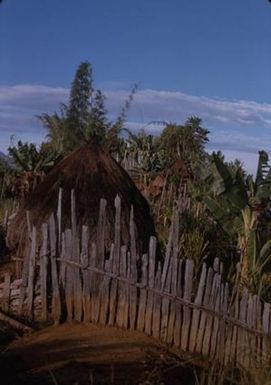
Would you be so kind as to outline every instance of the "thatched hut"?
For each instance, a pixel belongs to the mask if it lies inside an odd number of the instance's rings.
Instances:
[[[89,144],[74,151],[56,166],[35,189],[29,196],[10,225],[7,238],[7,243],[10,248],[24,251],[26,244],[27,236],[27,222],[26,211],[29,211],[30,223],[37,228],[38,234],[42,226],[57,209],[59,188],[62,188],[62,229],[71,228],[71,189],[75,191],[77,229],[80,229],[82,225],[88,225],[90,233],[90,238],[94,238],[96,234],[100,201],[102,197],[107,201],[105,242],[107,247],[114,241],[115,208],[114,203],[117,194],[121,199],[121,243],[129,246],[129,225],[131,204],[133,205],[137,245],[141,253],[147,250],[150,236],[155,234],[154,223],[150,214],[150,210],[146,200],[139,191],[132,180],[123,168],[106,152],[100,146]]]

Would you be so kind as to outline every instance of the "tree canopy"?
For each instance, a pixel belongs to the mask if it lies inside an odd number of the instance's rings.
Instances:
[[[119,136],[127,116],[127,112],[130,107],[134,95],[137,89],[137,85],[133,88],[120,113],[115,122],[109,122],[105,105],[106,96],[99,90],[95,90],[93,86],[92,70],[90,62],[82,62],[76,71],[70,92],[68,105],[62,104],[60,107],[60,111],[53,114],[42,114],[39,118],[48,131],[47,137],[53,149],[64,154],[70,151],[76,147],[84,144],[94,139],[98,142],[104,142],[107,147],[113,152],[119,144],[120,139]]]

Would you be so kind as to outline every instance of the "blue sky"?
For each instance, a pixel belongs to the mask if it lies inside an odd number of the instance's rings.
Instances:
[[[205,126],[211,130],[209,149],[221,149],[229,157],[242,159],[249,170],[253,169],[259,148],[271,151],[271,6],[267,0],[138,0],[134,1],[126,0],[61,0],[3,0],[0,10],[0,150],[5,151],[10,142],[10,136],[14,134],[16,139],[30,140],[38,143],[43,139],[45,132],[35,117],[38,113],[56,111],[59,103],[67,101],[68,91],[76,68],[81,61],[88,60],[93,64],[95,84],[107,94],[108,110],[111,118],[117,114],[124,99],[134,83],[140,83],[140,88],[128,117],[129,125],[136,130],[151,120],[167,120],[182,122],[190,115],[198,114],[202,118]]]

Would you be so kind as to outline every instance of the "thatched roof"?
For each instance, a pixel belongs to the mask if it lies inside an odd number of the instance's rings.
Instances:
[[[62,199],[62,229],[71,228],[71,189],[75,190],[77,228],[83,225],[89,226],[91,236],[95,236],[98,219],[100,199],[104,198],[107,202],[107,214],[106,241],[107,247],[114,239],[114,228],[115,210],[114,203],[117,193],[121,199],[121,240],[123,244],[129,244],[129,222],[131,205],[133,205],[137,237],[137,244],[140,250],[145,252],[148,247],[149,237],[155,234],[154,224],[150,214],[148,203],[139,191],[132,180],[123,168],[107,153],[102,149],[94,145],[88,145],[74,151],[56,166],[34,190],[19,211],[9,228],[7,239],[8,247],[24,249],[27,237],[27,231],[26,210],[30,211],[30,222],[39,230],[42,224],[48,220],[52,213],[56,213],[59,189],[63,188]]]

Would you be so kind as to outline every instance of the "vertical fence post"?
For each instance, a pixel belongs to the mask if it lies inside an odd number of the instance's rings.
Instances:
[[[171,262],[172,266],[171,281],[170,291],[172,295],[176,296],[177,286],[178,260],[179,242],[179,210],[175,210],[173,217],[173,230],[172,249],[172,253]],[[176,302],[171,300],[170,305],[170,310],[168,328],[167,339],[167,343],[171,344],[173,342],[174,334],[174,328],[176,313]]]
[[[36,229],[37,228],[33,227],[31,237],[31,249],[29,261],[28,279],[27,294],[27,314],[31,319],[33,316],[33,307],[34,291],[34,287],[35,281],[34,283],[36,253]]]
[[[10,301],[10,293],[11,277],[9,272],[6,272],[4,276],[4,282],[3,293],[2,302],[3,300],[2,308],[4,312],[8,312],[9,311]]]
[[[61,188],[59,188],[58,199],[57,213],[58,235],[58,253],[60,256],[61,251],[62,237],[62,201],[63,189]]]
[[[61,303],[59,286],[58,275],[57,265],[56,260],[57,252],[57,248],[56,229],[54,215],[52,214],[49,221],[49,229],[50,251],[51,270],[52,282],[52,314],[55,324],[57,324],[60,322],[61,314]]]
[[[196,344],[197,338],[197,334],[199,326],[200,313],[200,309],[195,309],[193,310],[192,321],[190,339],[189,346],[189,350],[190,352],[194,352]],[[207,269],[206,268],[206,264],[204,263],[202,267],[202,269],[198,288],[196,297],[194,302],[196,306],[200,306],[202,303],[203,296],[205,283],[206,279],[206,273]]]
[[[130,299],[129,307],[129,311],[130,327],[132,330],[135,329],[136,324],[137,306],[137,289],[134,285],[137,281],[137,268],[136,263],[137,263],[136,240],[135,228],[134,217],[134,211],[133,206],[131,206],[130,217],[130,242],[131,246],[130,259],[130,281],[132,284],[130,287],[129,299]]]
[[[161,314],[161,306],[162,300],[161,302],[161,297],[159,294],[155,294],[154,297],[153,311],[152,326],[152,334],[155,338],[159,339],[160,334]],[[156,290],[159,291],[161,290],[161,262],[159,261],[157,270],[155,278],[155,283],[154,285]]]
[[[148,283],[148,254],[144,254],[142,257],[142,271],[140,292],[139,299],[138,317],[137,322],[137,330],[141,331],[142,332],[144,331],[145,321],[146,308],[147,296],[147,292],[146,287]]]
[[[155,267],[156,245],[156,238],[152,236],[150,239],[149,250],[149,261],[148,282],[148,287],[150,288],[154,288],[155,280]],[[150,291],[148,291],[147,296],[147,303],[145,321],[145,332],[149,335],[151,334],[152,326],[153,308],[154,294]]]
[[[67,314],[67,321],[70,322],[73,320],[74,298],[74,271],[72,266],[68,264],[67,267],[66,271],[65,290],[65,298]],[[65,246],[66,258],[68,261],[72,261],[73,252],[72,251],[73,246],[72,243],[72,233],[71,229],[67,229],[65,232]]]
[[[80,258],[83,269],[82,273],[83,279],[83,308],[84,322],[90,322],[91,305],[90,296],[90,277],[89,270],[88,272],[87,268],[89,265],[89,231],[87,226],[83,226],[82,229],[82,239],[81,254]]]
[[[115,199],[115,210],[116,210],[115,214],[114,235],[114,243],[111,247],[112,263],[112,272],[117,276],[119,275],[120,271],[119,272],[120,266],[120,252],[121,232],[121,228],[120,224],[121,218],[121,201],[119,196],[117,195]],[[111,285],[110,295],[109,310],[110,308],[109,317],[109,325],[113,326],[116,321],[117,305],[117,301],[118,283],[116,279],[113,279]]]
[[[40,277],[41,299],[41,319],[44,321],[48,320],[47,319],[47,276],[48,254],[48,225],[43,223],[42,228],[42,245],[40,255]]]
[[[186,260],[185,269],[185,274],[184,299],[188,302],[192,301],[191,300],[192,293],[192,289],[194,274],[194,265],[192,260]],[[190,328],[191,318],[191,309],[188,307],[184,305],[183,316],[182,332],[181,347],[182,350],[187,350],[188,346]]]

